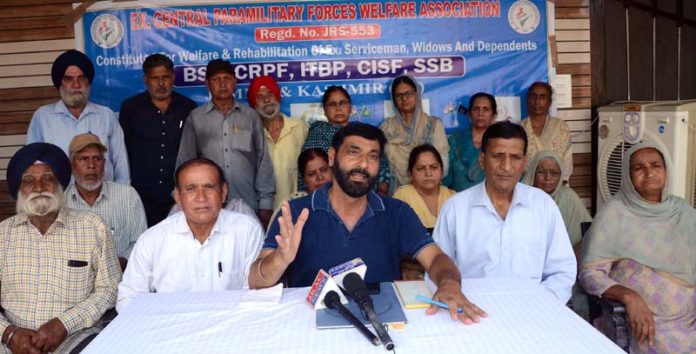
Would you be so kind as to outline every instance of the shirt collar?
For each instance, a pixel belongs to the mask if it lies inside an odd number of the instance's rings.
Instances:
[[[327,211],[332,210],[328,196],[328,189],[332,186],[333,182],[329,182],[311,194],[311,203],[312,211],[322,210]],[[386,209],[382,198],[373,189],[369,189],[367,196],[368,206],[366,213],[371,211],[374,212],[380,212]]]
[[[206,113],[210,113],[212,111],[217,109],[213,103],[210,99],[206,104],[204,112]],[[230,112],[231,113],[236,110],[240,110],[241,108],[239,101],[235,99],[234,102],[233,106]]]
[[[176,213],[173,217],[175,217],[173,229],[174,232],[182,236],[189,237],[193,237],[193,234],[187,222],[185,214],[183,210]],[[217,217],[216,221],[211,230],[208,240],[213,238],[215,234],[220,233],[225,233],[224,223],[220,220],[225,217],[222,215],[228,212],[222,208]]]
[[[54,222],[54,224],[65,225],[66,223],[66,207],[61,207],[56,218]],[[17,226],[25,224],[29,224],[29,222],[28,218],[26,214],[17,214],[13,222],[13,226]]]
[[[54,108],[54,113],[61,113],[66,115],[74,119],[74,116],[70,112],[62,99],[56,103],[56,104]],[[80,119],[81,118],[91,113],[96,111],[96,110],[93,103],[89,101],[88,101],[85,107],[80,115]]]
[[[484,181],[471,188],[475,188],[473,192],[472,201],[472,206],[483,206],[488,207],[492,210],[495,211],[491,200],[486,190],[485,185],[486,180],[484,178]],[[512,200],[510,206],[511,207],[518,205],[526,206],[530,205],[529,197],[522,189],[525,187],[519,181],[514,188]]]
[[[84,202],[84,200],[77,189],[77,187],[74,183],[67,188],[68,197],[73,198],[74,201],[80,200],[80,201]],[[108,200],[108,189],[109,189],[107,181],[102,181],[102,183],[99,195],[95,201],[95,204],[104,199]]]
[[[286,136],[290,134],[293,130],[298,128],[303,123],[298,119],[293,119],[288,117],[281,113],[283,121],[283,126],[279,135],[278,142],[279,142]],[[264,128],[264,134],[267,139],[271,140],[271,136],[268,130]]]

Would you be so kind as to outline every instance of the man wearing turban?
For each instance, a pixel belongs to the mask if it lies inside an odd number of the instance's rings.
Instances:
[[[67,155],[69,143],[75,135],[90,132],[98,136],[108,148],[109,153],[106,157],[105,180],[117,182],[123,184],[130,184],[130,174],[123,132],[113,111],[107,107],[99,105],[89,101],[90,86],[94,78],[95,73],[93,65],[87,55],[75,50],[68,50],[57,57],[52,66],[51,76],[54,87],[59,90],[60,101],[40,107],[34,114],[28,128],[26,143],[46,142],[59,146]]]
[[[275,180],[276,192],[273,203],[273,208],[277,209],[283,201],[297,190],[297,160],[307,135],[307,126],[299,119],[292,119],[285,116],[280,110],[281,92],[275,80],[269,76],[261,76],[256,78],[251,82],[248,92],[248,101],[250,106],[255,109],[261,118],[264,128],[264,134],[273,165],[276,181]]]
[[[80,352],[98,332],[97,322],[109,308],[114,307],[121,274],[112,239],[107,233],[107,227],[96,214],[80,212],[63,207],[63,190],[70,181],[70,160],[58,146],[46,143],[32,143],[20,149],[10,160],[7,171],[8,192],[17,200],[17,215],[3,221],[0,226],[0,304],[5,311],[0,317],[0,328],[2,349],[13,353]]]

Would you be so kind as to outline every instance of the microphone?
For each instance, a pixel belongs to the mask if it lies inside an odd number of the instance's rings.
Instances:
[[[378,346],[380,344],[380,340],[371,332],[366,328],[364,324],[351,313],[341,302],[339,294],[333,290],[329,290],[323,300],[323,302],[327,308],[337,310],[341,316],[347,320],[363,334],[374,346]]]
[[[350,272],[343,277],[342,286],[346,291],[356,302],[363,313],[367,315],[368,319],[372,324],[379,338],[387,350],[393,350],[394,344],[391,338],[385,329],[384,325],[379,318],[374,310],[372,299],[369,295],[367,287],[361,276],[354,272]]]
[[[345,288],[343,285],[343,280],[346,275],[350,273],[357,273],[361,279],[364,279],[366,272],[367,267],[364,263],[361,258],[355,258],[355,259],[341,264],[334,267],[330,268],[328,272],[335,281],[340,287]]]
[[[306,298],[307,303],[313,306],[315,310],[326,308],[326,305],[320,300],[324,299],[327,293],[333,290],[339,294],[340,302],[344,304],[348,303],[347,298],[340,291],[337,285],[329,274],[321,268],[316,277]]]

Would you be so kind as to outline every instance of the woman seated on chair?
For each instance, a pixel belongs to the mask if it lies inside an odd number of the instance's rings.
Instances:
[[[582,241],[581,223],[586,222],[591,222],[592,218],[577,194],[570,188],[561,183],[562,169],[562,162],[560,157],[556,153],[546,150],[537,153],[532,159],[529,164],[529,173],[525,175],[523,182],[543,190],[551,196],[558,206],[565,224],[572,245],[577,258],[579,258],[581,249]]]
[[[669,157],[661,148],[649,143],[639,143],[627,151],[623,163],[621,191],[598,212],[584,242],[583,256],[579,279],[580,283],[588,293],[621,302],[626,308],[630,332],[630,353],[696,353],[696,210],[683,199],[669,194],[669,176],[673,171]]]
[[[456,193],[456,192],[440,184],[443,177],[443,163],[442,158],[437,149],[429,143],[415,147],[410,151],[407,169],[411,183],[402,186],[397,189],[393,197],[403,201],[413,208],[416,214],[428,231],[432,233],[440,209],[447,199]],[[407,279],[423,279],[424,269],[416,262],[405,259],[402,263],[402,278]]]

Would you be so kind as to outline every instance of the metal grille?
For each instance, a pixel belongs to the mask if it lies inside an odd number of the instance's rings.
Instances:
[[[606,182],[609,191],[612,197],[621,189],[622,179],[622,166],[626,151],[634,145],[623,141],[615,146],[610,155],[607,162],[606,175]]]

